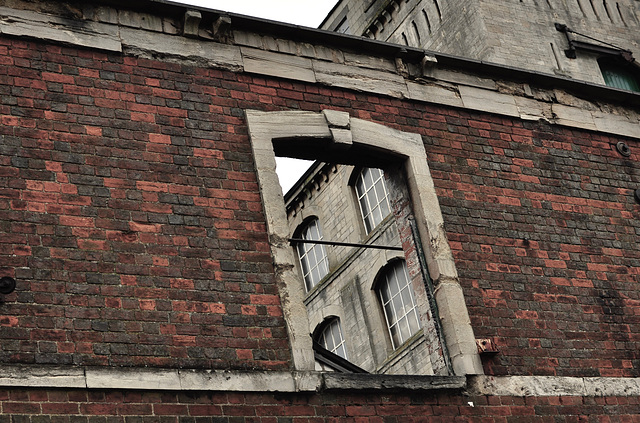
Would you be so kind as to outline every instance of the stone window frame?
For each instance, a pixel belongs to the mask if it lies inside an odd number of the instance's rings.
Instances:
[[[304,299],[306,294],[302,288],[300,272],[294,264],[296,259],[288,241],[289,230],[282,191],[276,171],[274,141],[283,142],[299,148],[309,158],[329,150],[335,155],[353,148],[399,159],[402,165],[421,242],[424,247],[429,273],[434,285],[434,296],[438,309],[443,334],[454,375],[482,374],[483,372],[470,320],[450,247],[447,240],[442,215],[429,169],[424,144],[420,135],[396,130],[380,124],[351,117],[348,113],[331,110],[319,112],[297,111],[271,111],[244,110],[248,129],[264,211],[277,284],[291,345],[293,367],[299,371],[313,371],[315,364],[311,338],[308,331],[309,325]],[[437,373],[447,374],[446,368]]]

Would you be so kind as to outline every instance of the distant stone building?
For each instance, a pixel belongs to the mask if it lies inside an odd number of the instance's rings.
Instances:
[[[421,321],[428,318],[428,303],[417,301],[408,273],[395,220],[390,205],[391,200],[382,171],[378,169],[326,164],[317,162],[285,196],[288,219],[292,238],[309,242],[294,241],[307,293],[304,302],[309,313],[310,333],[321,346],[371,373],[416,375],[433,373],[429,357],[429,350]],[[424,279],[419,278],[414,288],[420,292],[420,298],[426,298]],[[318,245],[312,241],[326,242]]]
[[[321,28],[425,49],[467,58],[576,79],[640,92],[640,67],[634,59],[640,52],[640,4],[635,0],[379,0],[340,0],[322,24]]]

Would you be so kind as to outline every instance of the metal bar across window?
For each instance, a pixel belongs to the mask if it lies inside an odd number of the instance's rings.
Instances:
[[[293,244],[298,243],[310,243],[328,245],[339,246],[356,247],[376,249],[381,249],[390,250],[401,251],[404,249],[401,247],[393,246],[389,246],[370,244],[351,243],[331,241],[317,240],[308,240],[297,238],[290,238],[288,241]]]

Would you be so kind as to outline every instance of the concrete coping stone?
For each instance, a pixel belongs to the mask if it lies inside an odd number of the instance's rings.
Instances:
[[[361,375],[338,373],[271,371],[239,371],[175,369],[123,368],[89,368],[66,366],[32,366],[4,365],[0,368],[0,387],[80,389],[123,389],[169,391],[196,391],[269,392],[314,392],[326,390],[369,390],[384,391],[391,390],[420,391],[440,389],[462,389],[466,384],[465,377],[420,376],[378,375],[365,374]]]

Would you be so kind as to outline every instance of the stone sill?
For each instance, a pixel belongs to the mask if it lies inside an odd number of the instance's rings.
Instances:
[[[466,386],[466,377],[381,375],[307,372],[292,372],[258,371],[251,372],[231,371],[170,369],[124,368],[94,368],[46,366],[23,366],[1,365],[0,370],[0,387],[82,389],[125,389],[171,391],[223,391],[246,392],[318,392],[327,390],[392,391],[424,391],[444,389],[463,390]]]

